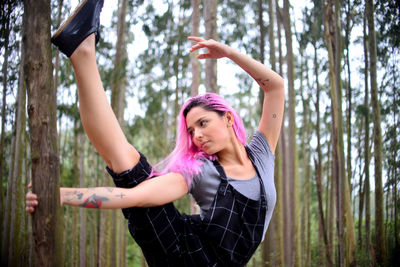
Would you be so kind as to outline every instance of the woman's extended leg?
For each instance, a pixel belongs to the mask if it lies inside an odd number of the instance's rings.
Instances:
[[[94,146],[111,170],[117,173],[124,171],[131,168],[136,165],[139,160],[139,154],[133,146],[129,144],[107,99],[101,80],[96,61],[95,48],[95,35],[91,34],[81,43],[73,53],[70,58],[74,70],[78,88],[80,110],[81,120],[86,133]]]

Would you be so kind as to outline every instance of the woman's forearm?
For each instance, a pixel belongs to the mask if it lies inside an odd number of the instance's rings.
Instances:
[[[239,52],[231,47],[228,57],[229,58],[249,74],[259,85],[265,92],[267,92],[272,89],[282,89],[284,86],[284,81],[282,77],[274,71],[270,69],[263,64],[248,56]]]
[[[187,193],[188,189],[185,179],[180,173],[169,173],[162,176],[147,180],[132,188],[104,187],[82,188],[60,188],[61,204],[79,207],[106,209],[116,209],[134,207],[151,207],[163,205],[174,201],[185,195]]]
[[[62,204],[73,206],[88,208],[107,209],[116,209],[137,206],[137,200],[135,199],[135,195],[132,189],[119,188],[115,187],[95,187],[93,188],[60,188],[61,200]]]

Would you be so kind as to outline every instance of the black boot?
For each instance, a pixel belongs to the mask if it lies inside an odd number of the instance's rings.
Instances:
[[[58,47],[60,51],[68,57],[70,57],[75,50],[86,37],[93,33],[97,34],[96,35],[96,44],[100,38],[98,32],[100,21],[100,14],[103,6],[104,0],[82,0],[81,2],[75,10],[61,26],[57,31],[51,38],[52,43]]]

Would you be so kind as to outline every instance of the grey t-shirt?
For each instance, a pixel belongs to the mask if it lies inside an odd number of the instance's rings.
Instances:
[[[275,158],[265,137],[261,132],[256,131],[247,147],[253,152],[254,158],[254,162],[260,174],[264,184],[268,206],[264,228],[263,241],[268,226],[271,219],[276,200],[276,192],[274,182],[274,160]],[[212,162],[204,158],[200,173],[194,176],[189,191],[193,196],[195,200],[200,207],[200,215],[202,219],[210,207],[213,201],[220,183],[220,179],[219,174]],[[250,199],[259,199],[260,195],[260,185],[257,174],[255,177],[245,180],[241,180],[228,177],[228,182],[238,191]]]

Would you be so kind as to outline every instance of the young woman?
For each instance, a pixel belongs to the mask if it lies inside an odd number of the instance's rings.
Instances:
[[[242,120],[223,98],[215,94],[205,94],[187,100],[181,109],[176,147],[163,164],[165,168],[158,172],[151,167],[144,156],[128,143],[106,98],[96,63],[95,47],[102,1],[84,0],[73,14],[53,36],[52,41],[71,61],[77,81],[82,124],[90,140],[104,160],[117,188],[60,188],[61,204],[91,208],[116,209],[122,208],[131,234],[142,249],[149,266],[245,266],[262,240],[271,218],[276,199],[273,176],[275,148],[277,144],[282,122],[284,103],[284,81],[280,76],[260,63],[219,42],[193,37],[187,38],[195,43],[189,52],[205,48],[209,51],[199,55],[199,59],[215,58],[228,58],[238,65],[256,80],[265,93],[263,108],[258,129],[248,145]],[[202,211],[198,215],[179,214],[172,202],[191,192]],[[37,196],[30,191],[26,197],[27,212],[32,213],[38,204]]]

